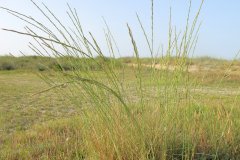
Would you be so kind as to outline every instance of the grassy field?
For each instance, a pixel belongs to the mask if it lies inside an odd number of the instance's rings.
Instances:
[[[198,39],[201,24],[198,20],[204,0],[200,3],[193,16],[190,3],[184,27],[179,29],[172,24],[171,9],[170,10],[168,32],[166,36],[169,42],[164,47],[155,40],[155,24],[154,1],[151,0],[150,28],[145,29],[140,17],[136,17],[146,42],[136,43],[134,29],[127,23],[129,44],[132,49],[129,53],[133,57],[121,57],[119,48],[109,27],[105,20],[104,38],[108,50],[102,50],[102,44],[98,42],[92,33],[83,29],[77,11],[69,6],[67,13],[70,24],[65,24],[45,5],[39,5],[33,1],[31,2],[47,21],[42,23],[39,17],[32,17],[7,8],[0,7],[27,24],[24,31],[7,29],[2,30],[33,38],[34,42],[29,44],[30,49],[38,56],[21,57],[5,56],[0,58],[0,159],[60,159],[140,160],[177,159],[187,160],[192,159],[240,159],[240,87],[240,60],[229,61],[206,57],[198,58],[190,58],[194,53]],[[141,52],[139,46],[145,43],[148,50],[148,58],[141,58]]]
[[[55,72],[46,71],[42,72],[32,72],[24,70],[0,71],[0,111],[1,115],[0,128],[0,159],[175,159],[230,159],[238,159],[240,155],[240,115],[240,94],[239,90],[240,82],[240,74],[238,70],[228,68],[231,62],[225,61],[220,63],[216,60],[208,64],[204,61],[196,60],[193,65],[210,67],[212,69],[193,72],[188,72],[193,88],[188,88],[178,85],[173,87],[173,83],[167,84],[165,80],[154,84],[150,67],[143,66],[141,72],[143,81],[142,86],[145,98],[142,99],[138,92],[138,83],[135,76],[136,68],[128,63],[123,63],[124,70],[114,70],[120,80],[124,74],[125,95],[128,99],[129,113],[123,110],[123,106],[114,100],[105,105],[112,108],[105,108],[101,106],[97,109],[86,96],[82,91],[76,90],[71,85],[47,90],[50,86],[40,78],[39,73],[43,76],[50,77],[60,84],[63,78]],[[170,78],[174,73],[173,69],[157,69],[154,74]],[[103,71],[91,71],[104,82],[108,80]],[[239,67],[237,61],[231,68]],[[111,97],[109,93],[99,98]],[[163,87],[170,85],[169,90]],[[104,94],[100,89],[99,93]],[[189,95],[191,98],[184,97]],[[102,104],[94,102],[98,105]]]

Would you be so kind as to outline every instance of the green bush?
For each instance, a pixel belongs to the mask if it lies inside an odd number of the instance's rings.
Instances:
[[[47,67],[46,66],[42,64],[39,64],[37,65],[38,71],[43,71],[47,70]]]
[[[15,64],[12,62],[4,62],[0,65],[0,69],[3,70],[15,70],[16,68]]]

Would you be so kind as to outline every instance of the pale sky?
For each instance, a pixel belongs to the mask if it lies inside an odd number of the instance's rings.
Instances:
[[[136,12],[138,13],[147,31],[148,35],[150,35],[151,0],[120,0],[122,1],[107,0],[35,0],[39,5],[43,2],[59,17],[66,26],[70,25],[66,13],[67,7],[66,3],[68,3],[77,10],[82,23],[86,31],[90,31],[94,34],[96,38],[104,48],[106,45],[103,31],[104,25],[102,17],[106,19],[119,46],[120,50],[122,56],[132,56],[132,48],[126,25],[127,22],[132,27],[134,36],[137,40],[137,44],[140,49],[140,54],[145,57],[150,55],[147,49],[147,46],[136,17]],[[199,39],[195,54],[195,56],[207,56],[230,59],[234,58],[240,47],[240,0],[205,0],[205,2],[199,19],[202,23],[199,35]],[[155,11],[154,15],[155,21],[154,25],[155,43],[155,50],[157,50],[157,46],[162,43],[166,49],[166,41],[169,17],[169,7],[172,6],[172,23],[176,26],[178,30],[182,30],[186,21],[189,0],[155,0]],[[31,39],[18,35],[0,30],[0,55],[4,55],[11,53],[15,55],[19,55],[19,50],[29,55],[34,53],[26,46]],[[31,4],[30,0],[0,0],[0,6],[9,8],[34,17],[45,23],[46,21],[36,8]],[[27,25],[0,8],[0,28],[6,28],[24,31],[23,27]],[[193,0],[192,9],[192,17],[197,10],[201,0]]]

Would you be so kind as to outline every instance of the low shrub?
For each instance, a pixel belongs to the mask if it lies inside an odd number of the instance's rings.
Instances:
[[[16,68],[15,64],[12,62],[2,62],[4,63],[0,64],[0,70],[15,70]]]

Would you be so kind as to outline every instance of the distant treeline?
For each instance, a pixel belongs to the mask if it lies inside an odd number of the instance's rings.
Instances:
[[[9,56],[0,56],[0,70],[33,70],[37,71],[56,70],[63,70],[67,71],[72,70],[101,70],[104,66],[109,65],[113,67],[118,68],[126,64],[134,64],[138,63],[137,59],[133,57],[113,58],[104,57],[88,58],[77,58],[69,56],[62,57],[56,58],[51,57],[35,56],[23,56],[19,57]],[[208,57],[201,57],[197,58],[192,59],[186,58],[184,62],[188,65],[192,65],[196,64],[200,65],[216,63],[221,64],[230,63],[230,61]],[[168,63],[168,65],[175,65],[179,60],[175,57],[166,57],[162,58],[156,58],[154,61],[150,58],[141,58],[140,60],[142,64],[152,64],[153,62],[157,64],[162,63]],[[240,64],[239,60],[235,60],[236,63]]]

